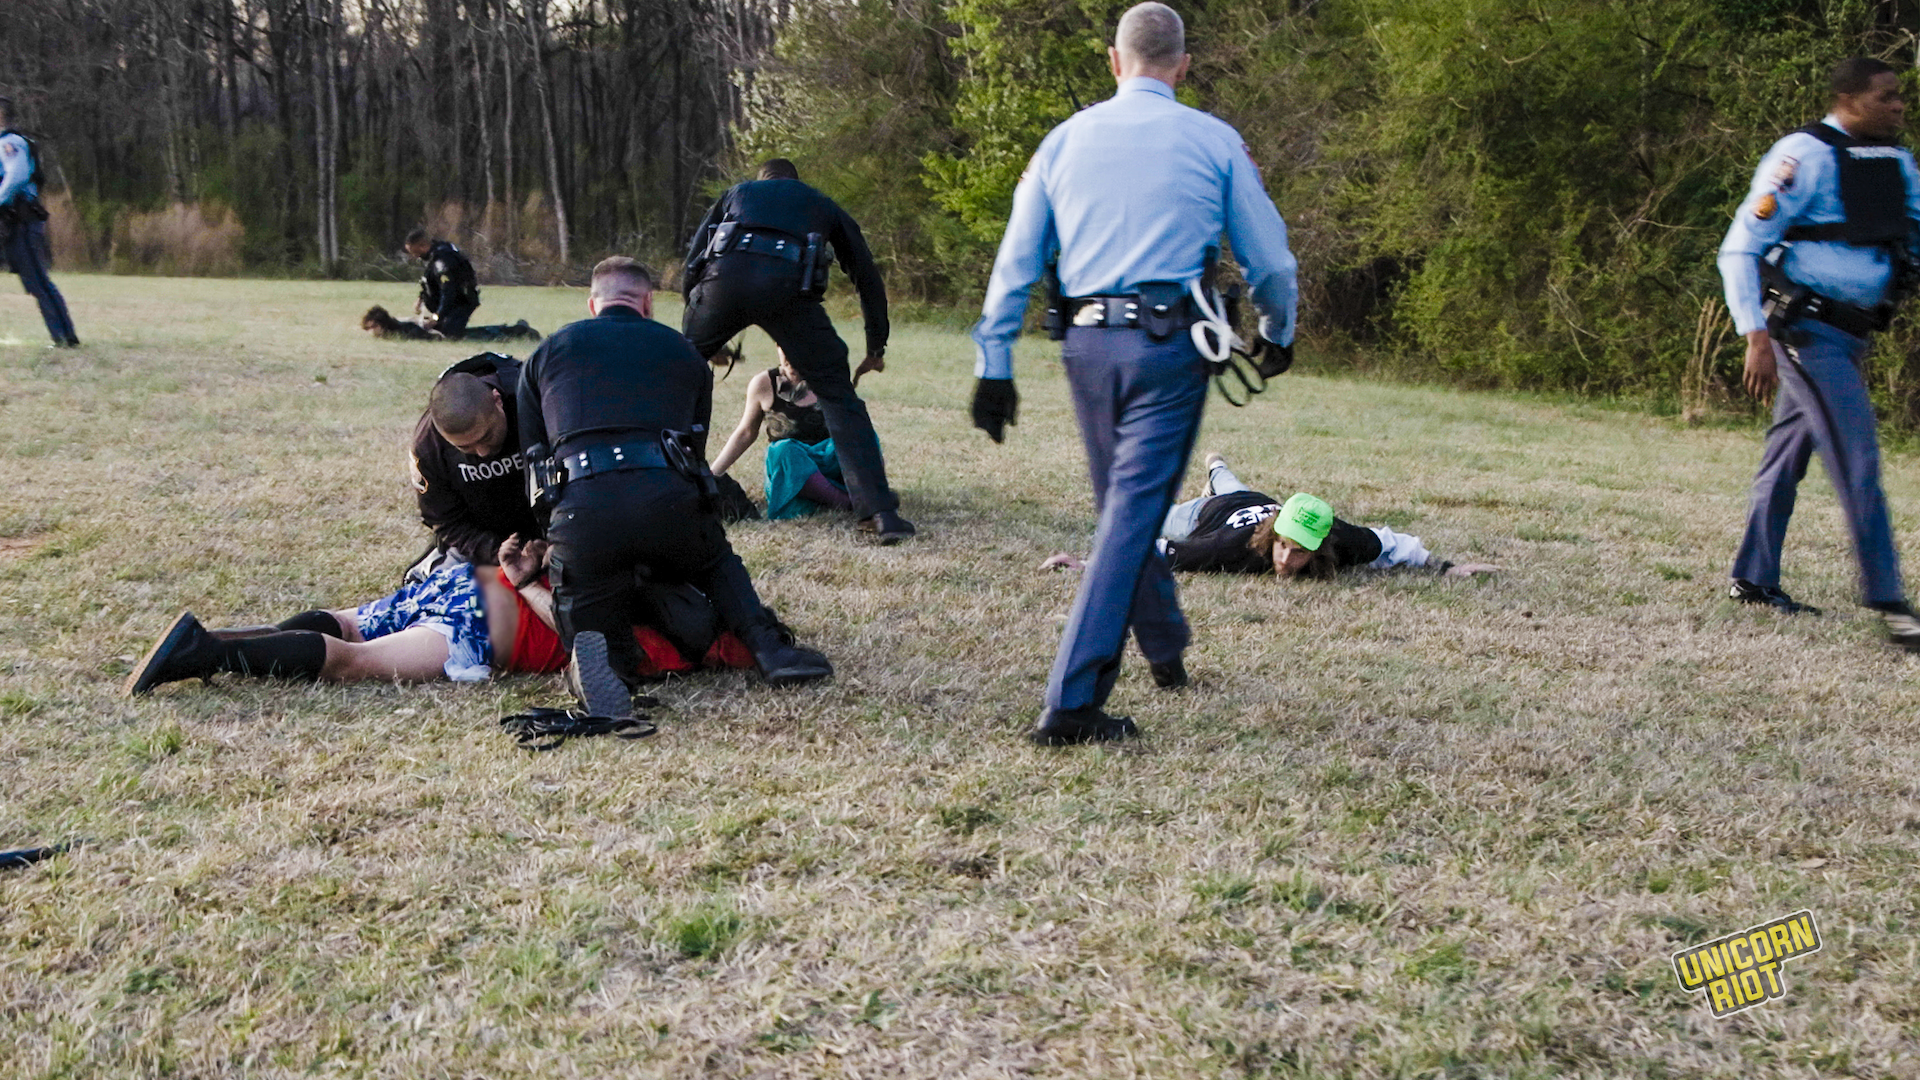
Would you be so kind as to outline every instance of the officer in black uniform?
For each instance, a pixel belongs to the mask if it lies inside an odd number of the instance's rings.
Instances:
[[[414,229],[406,238],[404,248],[409,255],[425,262],[416,309],[433,316],[432,328],[451,339],[458,339],[465,333],[468,321],[481,303],[475,270],[463,252],[450,242],[432,239],[424,230]]]
[[[540,525],[527,500],[523,456],[517,428],[517,391],[522,364],[512,357],[492,352],[478,354],[448,368],[436,383],[414,433],[410,466],[421,519],[434,532],[438,545],[416,566],[429,572],[449,554],[476,564],[494,564],[500,544],[516,533],[527,539],[540,535]]]
[[[687,297],[683,328],[702,357],[712,358],[734,335],[755,324],[771,335],[821,402],[861,530],[890,545],[914,534],[914,527],[897,513],[898,499],[887,483],[881,450],[866,407],[854,389],[860,375],[883,370],[889,327],[884,284],[857,224],[834,201],[800,181],[792,162],[777,157],[763,164],[757,180],[736,185],[717,201],[692,239],[682,284]],[[821,305],[830,252],[856,284],[865,321],[866,357],[850,377],[847,348]]]
[[[702,490],[712,399],[712,371],[684,337],[652,320],[652,276],[633,259],[615,256],[595,266],[588,305],[595,318],[569,324],[552,335],[529,357],[520,375],[518,418],[537,500],[557,482],[548,531],[557,628],[573,656],[575,685],[589,714],[620,717],[629,711],[626,690],[636,683],[636,650],[630,633],[637,580],[691,583],[711,597],[724,625],[746,643],[764,677],[775,686],[824,678],[833,672],[824,655],[788,644],[763,605]]]

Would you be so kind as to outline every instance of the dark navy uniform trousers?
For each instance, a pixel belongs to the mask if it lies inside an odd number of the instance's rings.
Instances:
[[[1747,525],[1731,576],[1760,585],[1779,585],[1782,546],[1800,483],[1813,453],[1818,451],[1848,521],[1859,565],[1863,599],[1868,604],[1902,600],[1904,591],[1881,482],[1876,423],[1859,364],[1869,343],[1818,321],[1803,320],[1795,326],[1808,334],[1804,346],[1777,346],[1780,383],[1762,462],[1752,484]]]
[[[7,261],[22,282],[26,292],[36,299],[48,331],[56,344],[64,344],[78,339],[67,308],[62,296],[48,274],[46,224],[42,220],[15,225],[10,229],[6,252]]]
[[[1069,328],[1062,357],[1086,451],[1098,522],[1093,548],[1050,675],[1045,702],[1049,710],[1103,706],[1113,687],[1129,629],[1149,662],[1164,662],[1179,656],[1191,639],[1171,572],[1155,543],[1162,523],[1177,494],[1194,443],[1206,399],[1208,368],[1183,327],[1164,342],[1154,343],[1143,329]]]

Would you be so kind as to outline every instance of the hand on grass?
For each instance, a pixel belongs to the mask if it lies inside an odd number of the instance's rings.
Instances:
[[[1084,570],[1085,562],[1067,553],[1057,553],[1044,560],[1037,569],[1044,571],[1049,570],[1064,569],[1077,571]]]
[[[1446,570],[1446,576],[1463,578],[1486,574],[1501,572],[1503,568],[1492,564],[1464,563],[1453,565]]]

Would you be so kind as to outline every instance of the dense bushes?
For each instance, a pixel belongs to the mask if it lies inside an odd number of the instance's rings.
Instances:
[[[1232,121],[1244,134],[1290,227],[1303,267],[1303,320],[1326,356],[1471,384],[1625,395],[1696,409],[1726,400],[1740,354],[1725,317],[1713,255],[1759,155],[1774,138],[1822,113],[1825,70],[1845,55],[1911,50],[1913,0],[1569,0],[1197,0],[1183,4],[1195,66],[1181,98]],[[861,211],[879,247],[910,263],[913,289],[966,304],[978,296],[1019,172],[1042,134],[1069,113],[1112,92],[1103,49],[1127,0],[863,0],[809,6],[785,39],[743,145],[752,153],[782,145]],[[1899,331],[1876,354],[1876,381],[1896,416],[1920,421],[1920,335]],[[835,180],[884,174],[891,185],[878,215]]]

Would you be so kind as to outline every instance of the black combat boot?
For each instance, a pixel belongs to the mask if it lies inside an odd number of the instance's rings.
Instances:
[[[611,719],[631,718],[633,712],[631,690],[616,672],[609,661],[607,642],[604,635],[598,631],[581,631],[575,635],[567,680],[586,715]]]
[[[292,679],[315,679],[322,673],[326,658],[325,637],[313,631],[278,631],[259,635],[223,638],[205,629],[190,612],[183,612],[134,668],[123,686],[127,696],[143,694],[158,684],[194,678],[210,679],[218,671],[250,676]]]
[[[833,675],[833,667],[824,655],[816,651],[793,644],[789,631],[783,636],[784,627],[776,623],[763,623],[741,636],[754,657],[758,671],[771,686],[786,686],[828,678]]]

